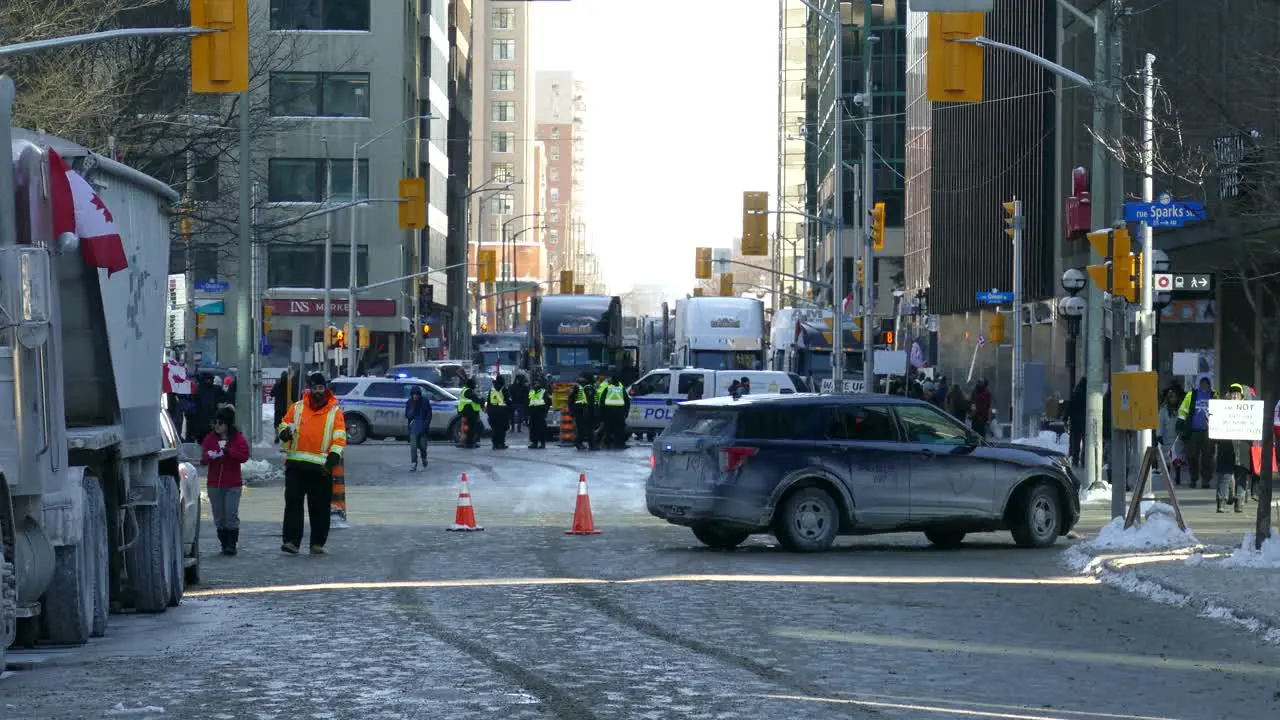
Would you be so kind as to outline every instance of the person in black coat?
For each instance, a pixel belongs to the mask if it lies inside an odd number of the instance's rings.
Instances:
[[[1079,467],[1081,463],[1081,458],[1086,427],[1086,419],[1085,414],[1087,382],[1085,378],[1080,378],[1070,396],[1068,412],[1068,424],[1070,456],[1074,466]]]
[[[506,437],[511,417],[511,399],[509,390],[506,386],[505,379],[500,375],[495,378],[487,399],[486,405],[492,437],[492,449],[507,449]]]
[[[223,391],[216,385],[214,376],[210,373],[206,372],[199,375],[197,386],[192,399],[192,408],[187,419],[188,440],[197,443],[202,442],[205,435],[212,430],[212,423],[216,415],[219,406],[223,401]]]

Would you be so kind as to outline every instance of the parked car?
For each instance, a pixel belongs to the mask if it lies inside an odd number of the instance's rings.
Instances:
[[[461,423],[457,411],[457,397],[444,389],[429,382],[411,378],[366,377],[358,378],[343,377],[330,382],[330,388],[338,399],[345,417],[348,444],[360,444],[369,439],[394,438],[407,440],[408,428],[404,413],[405,405],[412,387],[420,387],[425,397],[432,405],[431,435],[457,440],[461,430]],[[488,431],[487,419],[482,415],[482,433]]]
[[[198,468],[188,459],[193,456],[199,458],[198,445],[188,444],[185,451],[176,428],[168,412],[162,409],[160,413],[161,428],[164,447],[178,452],[178,488],[182,516],[180,524],[182,535],[184,573],[187,585],[199,584],[200,579],[200,551],[199,544],[201,517],[201,494]]]
[[[1079,481],[1061,454],[1042,452],[1032,447],[992,444],[929,403],[897,396],[796,394],[712,399],[682,403],[651,451],[651,472],[646,484],[647,508],[652,515],[692,529],[699,541],[716,548],[733,548],[755,533],[773,533],[784,548],[798,553],[829,549],[837,536],[922,531],[933,545],[955,548],[969,533],[1008,530],[1020,547],[1047,547],[1071,530],[1079,518]]]

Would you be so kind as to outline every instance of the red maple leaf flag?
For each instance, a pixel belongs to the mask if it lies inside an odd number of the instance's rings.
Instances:
[[[106,269],[109,276],[128,267],[123,241],[116,228],[113,216],[102,200],[83,176],[71,169],[53,149],[49,149],[51,199],[53,211],[53,223],[55,234],[72,232],[79,237],[82,257],[88,266]]]

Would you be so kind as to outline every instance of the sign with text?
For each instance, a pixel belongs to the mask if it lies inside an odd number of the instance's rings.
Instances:
[[[844,394],[862,393],[864,390],[864,381],[860,379],[857,380],[843,379]],[[834,381],[830,378],[822,378],[818,387],[821,394],[829,394],[834,393],[835,386]]]
[[[1210,439],[1219,440],[1261,441],[1263,436],[1263,426],[1265,413],[1263,401],[1211,399],[1208,402],[1208,434]]]
[[[299,316],[324,316],[324,304],[321,298],[312,299],[264,299],[264,307],[268,308],[276,315]],[[391,317],[396,315],[397,309],[395,300],[375,299],[357,300],[357,314],[368,317]],[[345,299],[330,300],[331,315],[344,316],[349,312],[349,301]]]
[[[991,304],[996,305],[1013,303],[1015,293],[1007,291],[992,290],[990,291],[980,291],[975,293],[976,301],[983,304]]]
[[[1191,222],[1200,221],[1206,219],[1206,211],[1201,203],[1193,201],[1174,201],[1169,193],[1162,193],[1152,203],[1140,202],[1126,202],[1124,206],[1125,222],[1142,222],[1153,228],[1180,228]]]

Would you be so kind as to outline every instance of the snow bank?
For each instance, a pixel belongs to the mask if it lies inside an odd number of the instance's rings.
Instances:
[[[283,469],[265,460],[257,459],[250,459],[242,465],[242,478],[247,483],[262,483],[283,478]]]
[[[1065,454],[1069,452],[1069,433],[1063,433],[1060,435],[1052,431],[1042,431],[1035,437],[1014,439],[1010,442],[1016,444],[1031,445],[1048,449],[1060,451]]]
[[[1080,499],[1081,505],[1107,503],[1111,502],[1112,494],[1112,487],[1103,481],[1086,488],[1082,488],[1080,495]]]
[[[114,707],[106,711],[106,715],[111,716],[134,717],[134,716],[149,717],[160,715],[164,715],[166,711],[163,707],[153,706],[144,706],[133,708],[126,708],[122,702],[116,704]]]
[[[1250,532],[1245,535],[1240,547],[1234,551],[1230,556],[1222,559],[1220,565],[1226,567],[1234,567],[1260,569],[1280,569],[1280,530],[1273,529],[1271,536],[1264,541],[1261,550],[1255,550],[1255,533]]]
[[[1199,541],[1190,530],[1183,531],[1178,527],[1172,506],[1161,503],[1151,503],[1143,509],[1145,521],[1125,530],[1123,517],[1113,518],[1111,522],[1103,527],[1096,538],[1081,544],[1084,547],[1096,550],[1134,550],[1183,548],[1199,545]]]
[[[274,411],[274,403],[263,403],[261,406],[261,416],[264,427],[273,427],[275,418]]]

